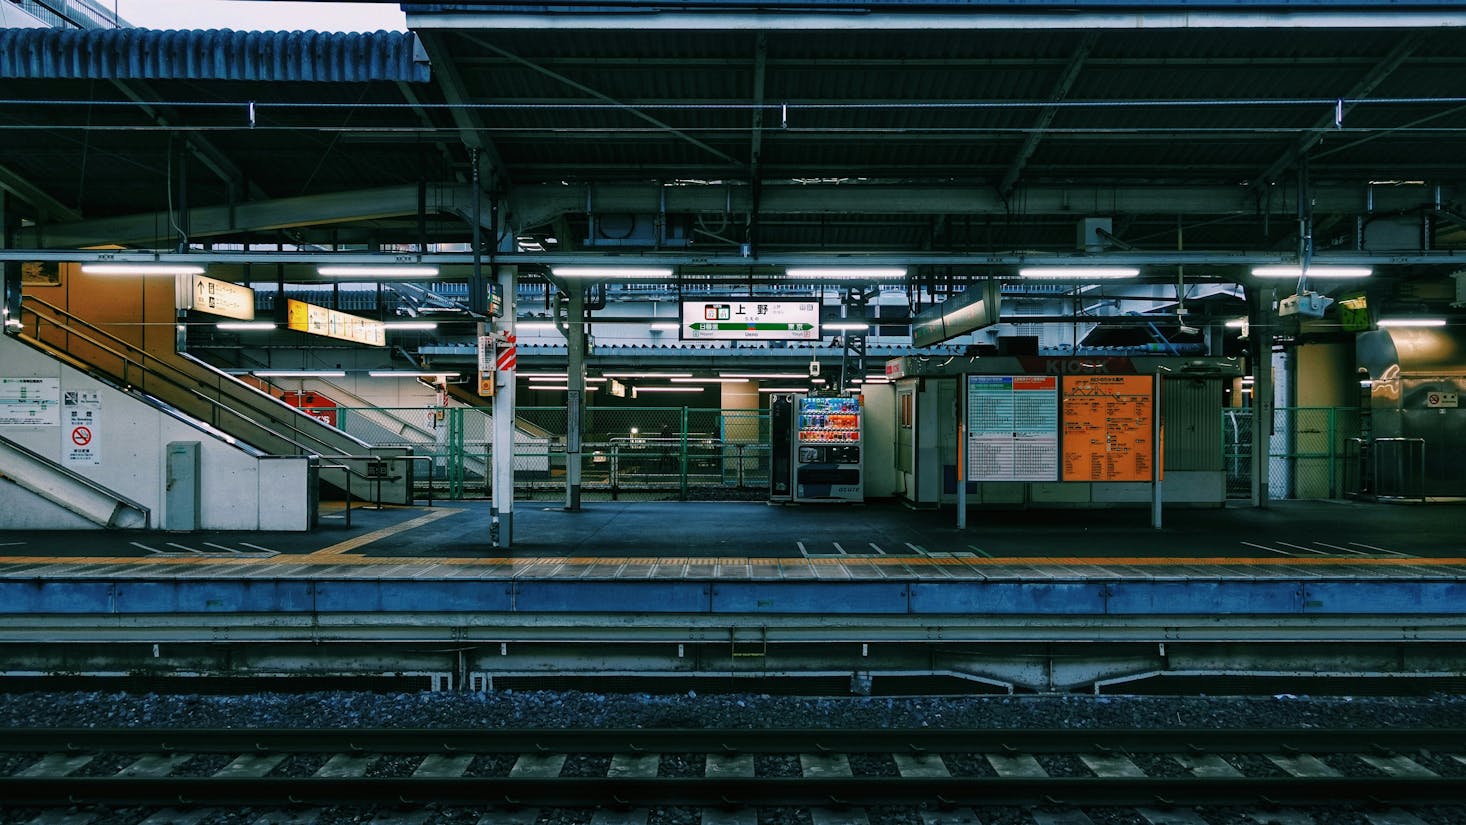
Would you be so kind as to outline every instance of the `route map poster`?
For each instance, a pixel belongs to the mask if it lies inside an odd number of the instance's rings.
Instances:
[[[1056,376],[1009,376],[971,375],[967,378],[967,481],[1055,481],[1058,475],[1058,385]]]
[[[1077,375],[1063,377],[1062,406],[1063,434],[1063,481],[1152,481],[1152,460],[1155,455],[1153,377],[1129,375]]]

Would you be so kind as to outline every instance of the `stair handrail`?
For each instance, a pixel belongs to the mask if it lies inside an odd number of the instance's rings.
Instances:
[[[59,329],[75,335],[129,364],[133,364],[147,376],[154,376],[188,393],[212,406],[248,421],[271,436],[283,439],[298,449],[297,455],[339,450],[342,446],[290,425],[307,422],[320,423],[302,411],[241,382],[236,382],[230,375],[212,367],[220,381],[211,385],[146,350],[44,300],[27,295],[22,303],[22,313],[28,306],[36,319],[43,319]],[[276,406],[269,408],[249,405],[249,412],[266,416],[276,425],[288,426],[294,437],[280,432],[258,421],[254,417],[199,391],[198,387],[208,387],[218,394],[239,400],[239,396],[227,390],[241,389]],[[141,356],[144,360],[137,360],[81,333],[35,310],[33,305],[39,305],[58,316]],[[338,430],[343,439],[368,449],[371,445]],[[180,378],[173,378],[148,364],[149,360]],[[238,385],[227,388],[223,384],[224,378]],[[195,363],[208,367],[197,359],[189,359]],[[218,426],[217,420],[211,424]]]
[[[27,298],[26,305],[35,300],[87,329],[81,332],[33,310],[30,314],[37,319],[38,324],[34,341],[48,350],[62,357],[90,374],[95,374],[100,371],[40,338],[39,322],[44,321],[94,346],[149,375],[188,394],[212,409],[214,416],[208,424],[216,429],[220,428],[218,412],[222,410],[254,427],[267,435],[285,442],[297,450],[296,455],[308,455],[316,453],[317,449],[301,442],[258,421],[249,415],[201,392],[196,389],[113,348],[89,335],[87,330],[117,341],[130,349],[146,352],[89,323],[43,301]],[[162,365],[174,370],[192,383],[202,383],[155,356],[148,356]],[[117,379],[125,384],[129,383],[125,375]],[[323,446],[335,447],[322,442]],[[145,387],[139,390],[146,394]]]
[[[78,483],[107,498],[114,500],[143,514],[145,521],[145,528],[151,526],[151,513],[150,508],[96,482],[90,478],[28,448],[0,434],[0,447],[12,450],[48,467],[72,481]]]

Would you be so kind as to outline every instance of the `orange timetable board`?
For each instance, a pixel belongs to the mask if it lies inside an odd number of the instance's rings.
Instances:
[[[1151,481],[1154,455],[1154,397],[1152,376],[1120,375],[1077,375],[1063,377],[1062,400],[1063,454],[1062,481]]]

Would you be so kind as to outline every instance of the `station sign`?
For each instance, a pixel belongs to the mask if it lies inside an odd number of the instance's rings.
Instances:
[[[709,298],[681,301],[680,336],[682,340],[749,340],[756,341],[779,340],[820,340],[819,318],[820,304],[817,300],[803,299],[795,300],[759,298]]]
[[[242,320],[253,320],[255,316],[255,291],[247,287],[201,275],[178,275],[176,285],[177,309],[192,310]]]
[[[349,341],[372,346],[385,346],[385,326],[382,322],[348,314],[296,300],[290,298],[287,302],[287,327],[291,330]]]

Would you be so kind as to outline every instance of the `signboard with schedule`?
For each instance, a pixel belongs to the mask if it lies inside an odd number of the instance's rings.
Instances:
[[[1062,380],[1062,481],[1110,482],[1127,481],[1147,482],[1152,480],[1152,462],[1157,459],[1154,429],[1154,377],[1142,375],[1065,375]]]
[[[683,300],[681,304],[680,336],[684,340],[818,340],[820,336],[819,323],[820,304],[818,300],[804,299],[795,300],[759,298],[710,298],[695,300]]]

